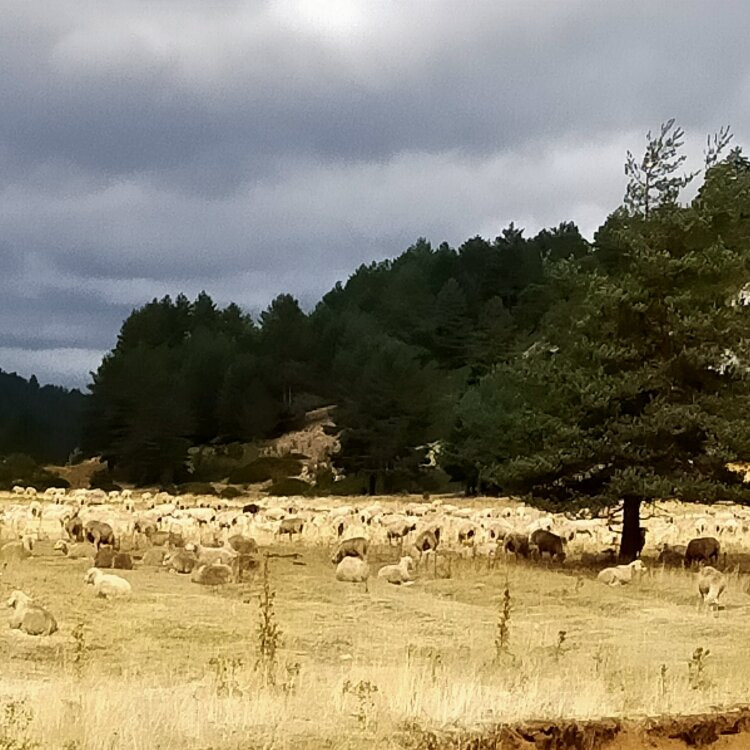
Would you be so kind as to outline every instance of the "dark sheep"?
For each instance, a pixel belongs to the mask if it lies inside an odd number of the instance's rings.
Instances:
[[[367,559],[368,541],[363,537],[354,537],[342,541],[338,544],[331,558],[332,564],[337,564],[346,557],[357,557],[364,561]]]
[[[687,547],[683,545],[677,546],[671,546],[667,544],[664,544],[657,558],[657,562],[666,566],[673,566],[675,567],[683,565]]]
[[[82,521],[78,515],[74,515],[65,523],[64,527],[69,539],[80,543],[84,541],[84,526]]]
[[[253,555],[258,553],[258,546],[254,539],[238,534],[229,537],[227,543],[238,553],[246,555]]]
[[[129,570],[133,569],[133,561],[131,555],[125,552],[116,552],[113,557],[112,564],[112,568],[119,569]]]
[[[530,556],[531,550],[528,537],[523,534],[513,533],[506,536],[503,546],[504,553],[513,553],[516,557],[520,556],[526,559]]]
[[[242,511],[244,513],[253,514],[257,514],[260,510],[260,506],[254,503],[250,503],[243,506]]]
[[[113,548],[107,545],[102,545],[97,551],[94,560],[94,567],[101,569],[110,568],[113,566],[114,553]]]
[[[93,544],[98,548],[102,545],[109,545],[115,548],[116,542],[114,532],[111,526],[104,522],[92,520],[86,523],[84,527],[84,536],[87,541]]]
[[[198,562],[197,557],[194,552],[180,549],[164,559],[163,565],[172,571],[182,574],[187,574],[192,573]]]
[[[546,553],[553,559],[563,563],[566,556],[564,549],[564,542],[561,537],[553,533],[543,529],[537,529],[530,535],[529,542],[537,547],[539,554],[543,557]]]
[[[718,540],[712,537],[700,537],[690,541],[687,547],[684,559],[684,563],[685,567],[689,567],[696,562],[703,562],[717,564],[720,550],[720,544]]]

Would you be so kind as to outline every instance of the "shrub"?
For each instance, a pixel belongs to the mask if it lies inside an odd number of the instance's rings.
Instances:
[[[302,466],[299,460],[293,457],[263,456],[233,470],[229,476],[229,482],[236,484],[247,484],[264,482],[270,480],[276,481],[299,474]]]
[[[308,494],[310,489],[310,485],[303,481],[295,478],[286,478],[274,482],[268,489],[268,494],[276,496],[287,496]]]
[[[45,469],[38,465],[32,458],[25,454],[14,453],[0,459],[0,489],[9,490],[15,485],[20,485],[26,487],[33,487],[38,490],[43,490],[49,487],[70,487],[69,482],[56,474]]]
[[[123,488],[115,483],[112,474],[106,469],[101,469],[92,473],[92,474],[89,480],[89,487],[92,489],[100,489],[106,492],[115,491],[119,491]]]
[[[218,494],[213,485],[207,482],[199,482],[189,482],[178,485],[179,494],[208,495],[214,496]]]
[[[236,487],[232,486],[227,486],[220,491],[219,496],[224,499],[234,499],[244,494],[243,491]]]

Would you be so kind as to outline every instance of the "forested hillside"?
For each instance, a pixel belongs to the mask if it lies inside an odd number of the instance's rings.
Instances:
[[[50,385],[41,386],[33,375],[28,381],[14,373],[0,372],[0,456],[15,453],[24,453],[42,462],[65,462],[81,441],[82,420],[86,397],[78,391]]]
[[[445,436],[451,427],[455,402],[466,387],[526,344],[553,299],[546,268],[562,260],[584,257],[590,249],[573,224],[564,224],[528,240],[512,225],[492,242],[475,237],[457,249],[420,240],[396,259],[360,267],[344,286],[339,284],[307,316],[291,296],[281,294],[261,315],[257,324],[234,304],[220,310],[206,293],[191,302],[183,296],[156,300],[134,311],[123,324],[116,345],[94,376],[85,451],[101,452],[116,475],[141,483],[183,481],[188,478],[186,458],[190,445],[247,441],[276,435],[298,424],[305,411],[324,404],[337,404],[336,421],[342,432],[342,468],[365,476],[370,490],[395,489],[400,480],[415,476],[422,455],[413,448]]]

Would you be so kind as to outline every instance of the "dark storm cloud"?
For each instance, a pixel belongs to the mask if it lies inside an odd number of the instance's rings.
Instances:
[[[745,53],[750,14],[740,0],[727,0],[718,7],[702,2],[476,2],[358,2],[354,0],[239,2],[57,0],[9,4],[0,25],[0,298],[0,368],[10,361],[40,366],[68,382],[82,382],[94,353],[108,350],[127,311],[159,295],[206,290],[220,302],[236,301],[257,312],[280,292],[291,291],[309,306],[338,279],[344,279],[359,263],[397,254],[420,235],[454,244],[476,234],[494,237],[511,219],[531,231],[572,218],[589,235],[622,197],[624,149],[640,150],[644,132],[673,115],[688,132],[690,153],[699,160],[704,134],[730,121],[741,144],[750,112],[750,61]]]

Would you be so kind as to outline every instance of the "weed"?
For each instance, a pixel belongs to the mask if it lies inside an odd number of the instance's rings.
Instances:
[[[352,695],[357,702],[353,715],[357,721],[360,729],[366,730],[372,723],[372,718],[375,708],[374,696],[379,692],[377,685],[369,681],[361,680],[355,683],[347,679],[342,686],[342,695]]]
[[[260,619],[257,630],[257,657],[255,669],[261,672],[266,685],[272,686],[276,684],[277,652],[280,644],[281,632],[276,622],[274,606],[275,593],[271,586],[268,561],[268,557],[264,555],[261,576],[262,585],[259,600]]]
[[[283,692],[288,694],[292,694],[296,692],[297,684],[302,665],[298,662],[294,662],[292,663],[287,663],[285,667],[286,674],[284,682],[280,686]]]
[[[498,661],[502,659],[504,655],[508,654],[510,650],[510,631],[509,626],[512,607],[510,589],[508,580],[506,579],[504,591],[500,602],[495,641],[496,659]]]
[[[73,645],[73,651],[71,660],[75,674],[79,678],[81,677],[83,670],[88,659],[88,647],[86,639],[86,635],[83,622],[78,622],[72,631]]]
[[[667,674],[668,670],[666,664],[662,663],[660,668],[659,689],[660,698],[665,699],[667,695]]]
[[[4,703],[0,720],[0,750],[32,750],[39,747],[38,743],[31,740],[29,736],[29,728],[33,720],[33,712],[24,698],[19,700],[10,700]]]
[[[557,640],[553,652],[555,661],[559,661],[565,650],[564,648],[567,636],[567,632],[564,630],[560,630],[558,633]]]
[[[214,680],[214,690],[217,696],[240,696],[243,694],[239,684],[238,673],[243,668],[243,661],[239,658],[224,656],[219,656],[209,659],[209,666],[212,668]]]
[[[702,690],[711,686],[711,682],[705,673],[706,660],[710,653],[710,649],[705,649],[699,647],[694,650],[691,658],[688,662],[688,683],[693,690]]]

